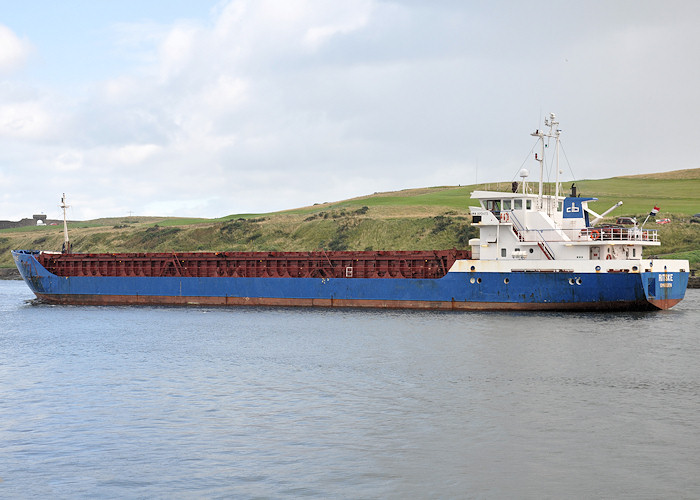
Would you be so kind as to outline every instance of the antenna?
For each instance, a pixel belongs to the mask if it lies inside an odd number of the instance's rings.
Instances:
[[[560,184],[559,177],[562,172],[561,172],[559,164],[560,137],[561,129],[558,128],[559,124],[554,113],[550,113],[550,119],[549,124],[550,130],[549,137],[555,137],[555,170],[556,168],[555,177],[555,196],[554,200],[555,206],[558,201],[559,197]],[[551,133],[554,129],[554,134]]]
[[[544,119],[545,127],[549,127],[549,132],[538,129],[530,135],[537,137],[541,145],[541,149],[539,154],[535,153],[535,160],[540,163],[540,175],[538,193],[538,208],[543,209],[543,182],[545,151],[545,136],[547,139],[556,138],[555,150],[555,166],[556,170],[555,191],[554,200],[550,194],[547,206],[547,213],[551,216],[556,207],[558,201],[559,195],[559,136],[561,131],[558,127],[559,124],[554,113],[549,113],[549,116]],[[551,206],[554,202],[554,207]]]
[[[61,201],[61,205],[58,206],[63,209],[64,229],[64,241],[62,251],[62,253],[71,253],[69,237],[68,236],[67,224],[66,211],[69,206],[66,201],[66,196],[64,192]]]
[[[531,133],[531,136],[537,137],[541,145],[541,153],[535,153],[535,160],[539,162],[540,166],[540,171],[538,193],[537,208],[540,209],[542,208],[543,194],[543,177],[544,147],[545,149],[544,141],[545,133],[538,129],[535,132]],[[547,120],[545,120],[545,124],[547,124]]]

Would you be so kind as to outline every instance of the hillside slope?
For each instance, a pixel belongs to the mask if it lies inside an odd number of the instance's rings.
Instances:
[[[468,205],[473,203],[468,196],[475,189],[509,189],[510,182],[499,185],[446,186],[381,193],[335,202],[265,214],[244,214],[227,216],[220,219],[191,219],[140,217],[111,218],[71,223],[69,227],[74,252],[200,251],[251,250],[256,251],[338,249],[361,250],[372,249],[403,250],[466,247],[469,239],[479,233],[470,224]],[[643,218],[655,204],[661,207],[660,216],[672,218],[672,224],[658,227],[663,245],[654,252],[660,255],[681,253],[697,265],[700,260],[700,224],[690,223],[690,215],[700,212],[700,169],[620,178],[575,181],[580,194],[600,198],[591,207],[600,213],[622,199],[625,204],[613,212],[610,217],[625,215]],[[14,248],[60,250],[62,241],[62,228],[54,226],[9,229],[0,231],[0,267],[13,267],[9,250]]]

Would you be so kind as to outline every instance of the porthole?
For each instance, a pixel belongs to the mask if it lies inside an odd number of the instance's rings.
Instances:
[[[470,280],[470,283],[473,284],[474,284],[476,280],[475,279],[473,276]]]
[[[570,285],[574,285],[574,283],[575,283],[573,278],[571,278],[568,280]]]
[[[475,271],[475,266],[472,265],[470,268],[471,271]]]
[[[509,278],[505,278],[504,281],[505,284],[508,284],[509,282]]]
[[[479,285],[482,281],[481,278],[477,278],[477,282]]]
[[[596,271],[600,271],[601,269],[601,267],[600,266],[596,266],[595,269]]]
[[[529,253],[532,253],[530,254],[534,253],[534,249],[532,248],[530,248],[529,251]]]
[[[637,271],[638,269],[638,267],[637,266],[633,266],[632,269],[633,271]]]
[[[577,285],[581,285],[582,283],[582,281],[580,277],[576,278],[576,283]]]

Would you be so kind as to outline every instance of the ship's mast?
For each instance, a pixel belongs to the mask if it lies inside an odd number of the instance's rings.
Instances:
[[[555,145],[555,166],[556,170],[555,183],[555,188],[554,209],[555,211],[558,202],[560,185],[559,184],[560,167],[559,164],[560,138],[560,134],[561,130],[558,128],[559,122],[554,120],[556,119],[554,113],[550,113],[550,137],[552,137],[552,128],[554,129]]]
[[[66,211],[69,206],[66,202],[66,196],[64,192],[61,199],[61,203],[60,207],[63,211],[64,227],[64,240],[62,252],[65,253],[71,253],[70,248],[70,243],[68,235]]]
[[[530,135],[539,138],[541,147],[539,154],[535,153],[535,159],[540,163],[540,172],[537,207],[539,209],[543,209],[543,185],[544,171],[545,145],[545,138],[555,138],[555,158],[556,178],[555,187],[554,208],[558,200],[559,192],[559,137],[561,130],[557,128],[559,124],[554,113],[550,113],[549,117],[545,118],[545,126],[549,126],[549,133],[538,129]],[[548,203],[547,211],[550,216],[553,211],[551,203]]]
[[[544,137],[545,135],[543,131],[538,129],[530,135],[538,137],[541,145],[541,151],[539,154],[535,153],[535,159],[539,162],[540,166],[539,184],[537,204],[537,210],[541,210],[542,206],[543,196],[543,173],[544,151]]]

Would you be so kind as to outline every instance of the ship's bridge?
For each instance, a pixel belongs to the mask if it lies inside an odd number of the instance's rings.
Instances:
[[[470,208],[474,223],[480,230],[480,237],[470,241],[474,258],[489,259],[602,259],[642,258],[642,245],[659,245],[657,230],[645,230],[637,226],[629,228],[609,225],[596,227],[591,224],[602,218],[588,207],[588,202],[598,200],[594,198],[540,196],[528,193],[484,191],[474,191],[471,198],[479,200],[480,206]]]

